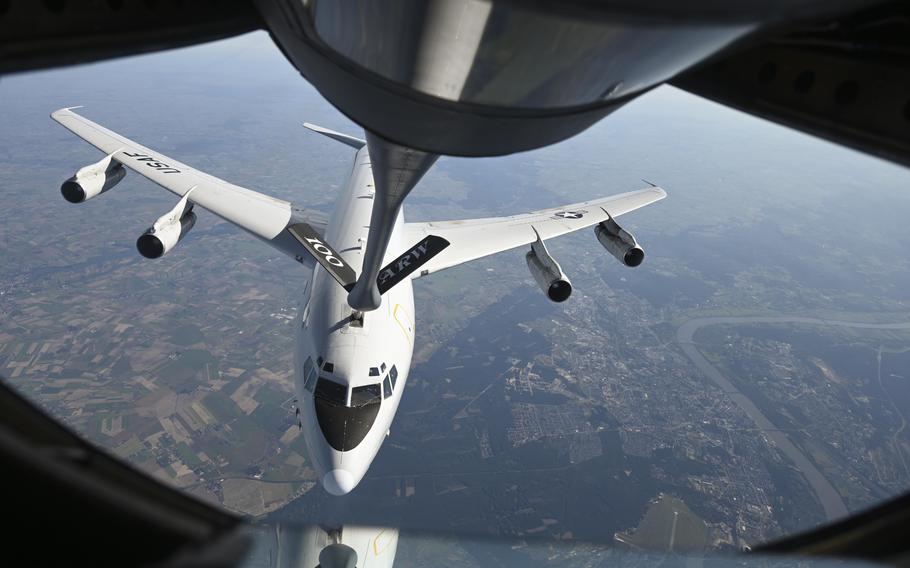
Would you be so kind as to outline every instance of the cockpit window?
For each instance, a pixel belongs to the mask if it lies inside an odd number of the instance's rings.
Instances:
[[[381,402],[381,388],[379,383],[368,385],[353,388],[351,398],[351,407],[361,407],[373,404],[377,404]]]
[[[385,372],[386,368],[387,368],[385,363],[383,362],[381,365],[381,372]]]
[[[307,358],[304,363],[303,368],[303,376],[306,377],[314,367],[313,362],[311,357],[307,357]]]
[[[395,365],[392,365],[392,366],[389,372],[389,378],[390,378],[393,389],[395,388],[397,380],[398,374],[397,369]]]
[[[392,389],[389,377],[388,378],[388,374],[384,379],[382,385],[383,383],[384,398],[387,398],[391,396],[393,392]]]
[[[323,377],[320,377],[317,383],[314,395],[316,398],[332,404],[336,406],[345,406],[347,402],[347,389],[345,385],[341,385]]]
[[[312,393],[315,385],[315,380],[317,373],[311,357],[307,357],[303,368],[304,384],[304,388]]]
[[[379,376],[380,370],[376,367],[371,367],[369,370],[369,376]]]
[[[334,364],[329,362],[326,362],[323,366],[323,370],[328,373],[333,373],[334,371]]]

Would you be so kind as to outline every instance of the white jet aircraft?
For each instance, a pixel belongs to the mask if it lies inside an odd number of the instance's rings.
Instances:
[[[181,197],[175,208],[157,220],[137,241],[138,251],[147,258],[159,258],[172,249],[195,224],[195,204],[233,223],[285,253],[313,271],[304,291],[296,327],[295,380],[298,419],[311,459],[328,493],[346,495],[359,484],[389,431],[409,373],[415,334],[412,279],[519,246],[531,246],[525,257],[531,274],[549,299],[558,303],[567,299],[573,288],[557,262],[550,255],[542,241],[594,225],[598,241],[625,266],[638,266],[645,255],[631,234],[616,224],[614,218],[664,198],[666,193],[656,186],[609,197],[508,217],[432,222],[406,222],[399,208],[377,282],[381,297],[380,309],[365,312],[352,309],[347,299],[361,269],[368,236],[375,188],[366,141],[305,123],[308,128],[356,149],[353,169],[327,222],[320,214],[213,177],[116,134],[66,108],[53,112],[52,118],[106,154],[100,162],[79,169],[60,189],[67,201],[80,203],[109,190],[125,176],[125,166]]]

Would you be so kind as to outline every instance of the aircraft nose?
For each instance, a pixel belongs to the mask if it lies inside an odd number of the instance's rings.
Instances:
[[[356,480],[350,472],[342,469],[333,469],[324,475],[323,480],[323,486],[327,492],[335,496],[340,496],[345,495],[352,491],[356,484]]]

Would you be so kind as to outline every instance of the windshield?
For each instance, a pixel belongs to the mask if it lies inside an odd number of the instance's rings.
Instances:
[[[321,376],[317,382],[314,394],[315,398],[334,405],[343,406],[347,405],[347,386],[335,382]]]
[[[371,404],[377,404],[381,402],[381,387],[379,383],[368,385],[353,388],[351,395],[351,407],[362,407]]]
[[[351,406],[347,406],[342,402],[346,388],[325,379],[320,379],[315,398],[315,410],[318,423],[325,439],[332,448],[340,452],[350,451],[356,448],[370,432],[380,408],[379,384],[357,387],[352,390]],[[320,391],[320,386],[323,386],[323,396]]]

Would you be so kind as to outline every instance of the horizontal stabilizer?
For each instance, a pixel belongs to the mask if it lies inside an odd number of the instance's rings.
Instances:
[[[366,141],[361,139],[322,127],[308,123],[304,123],[303,126],[313,131],[324,135],[335,140],[359,150],[366,145]]]
[[[390,289],[414,272],[423,265],[450,245],[449,241],[436,235],[428,235],[382,269],[377,278],[377,283],[380,294],[384,294]]]
[[[288,231],[313,257],[345,290],[350,291],[356,282],[356,273],[341,257],[334,249],[329,246],[308,223],[296,223],[288,227]]]

